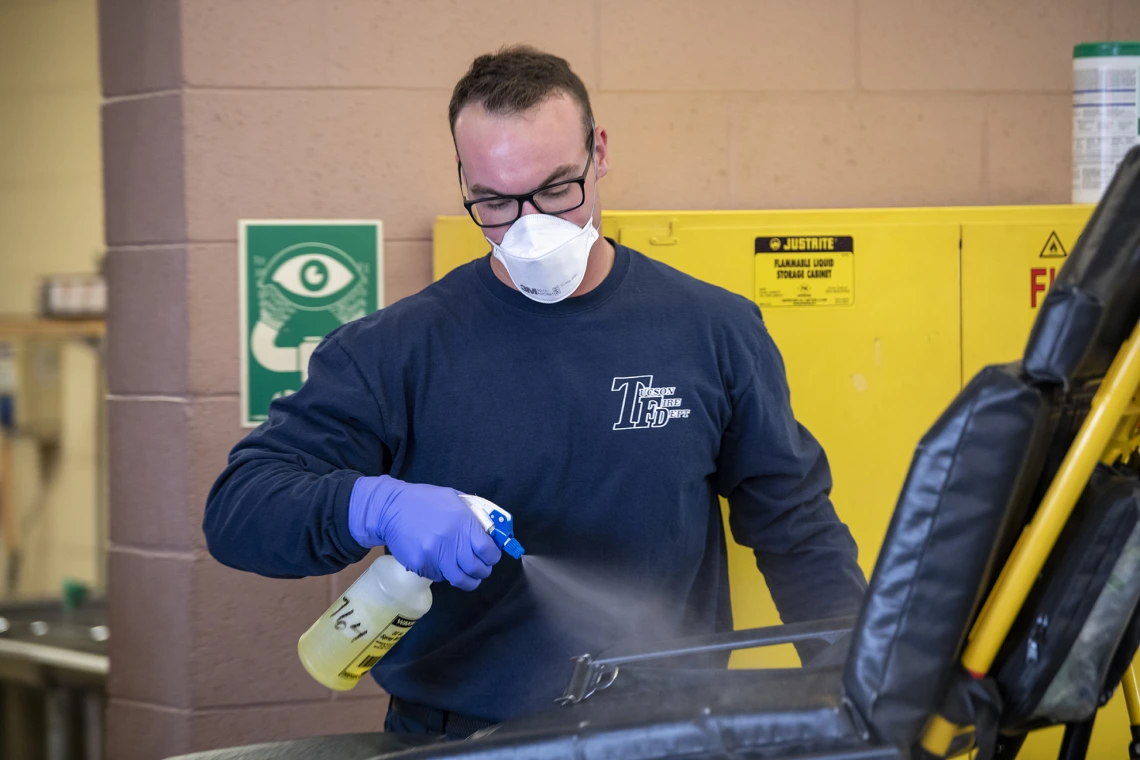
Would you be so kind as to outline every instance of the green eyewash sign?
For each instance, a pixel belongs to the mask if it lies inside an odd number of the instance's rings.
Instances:
[[[272,400],[297,392],[307,377],[309,357],[325,335],[339,326],[377,310],[383,302],[382,222],[372,221],[243,220],[239,222],[239,248],[242,426],[253,427],[267,419],[269,406]]]

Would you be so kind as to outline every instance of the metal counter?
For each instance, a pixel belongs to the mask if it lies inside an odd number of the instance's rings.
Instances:
[[[104,710],[106,681],[109,668],[106,608],[102,602],[88,603],[75,610],[67,610],[57,601],[32,601],[0,605],[0,760],[43,757],[47,760],[100,760],[104,757]]]

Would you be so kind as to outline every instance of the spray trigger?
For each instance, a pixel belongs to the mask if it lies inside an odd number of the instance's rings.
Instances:
[[[491,502],[478,496],[466,494],[460,494],[460,498],[467,504],[482,526],[495,542],[500,549],[515,559],[520,559],[526,551],[513,534],[513,518],[510,513]]]

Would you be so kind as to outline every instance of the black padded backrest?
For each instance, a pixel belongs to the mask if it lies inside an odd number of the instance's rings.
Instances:
[[[1140,318],[1140,149],[1139,145],[1127,154],[1043,302],[1032,329],[1023,360],[1026,373],[1039,380],[1066,384],[1103,376],[1120,346]]]
[[[844,693],[880,740],[904,747],[913,745],[929,717],[939,706],[948,687],[972,619],[994,575],[995,558],[1020,526],[1043,465],[1054,422],[1051,399],[1022,375],[1020,364],[989,367],[978,374],[940,417],[919,444],[885,538],[853,636],[844,677]]]

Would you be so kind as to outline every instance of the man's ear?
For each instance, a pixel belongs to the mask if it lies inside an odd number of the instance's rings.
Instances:
[[[603,127],[595,127],[595,163],[598,180],[608,174],[608,135],[606,131]]]

